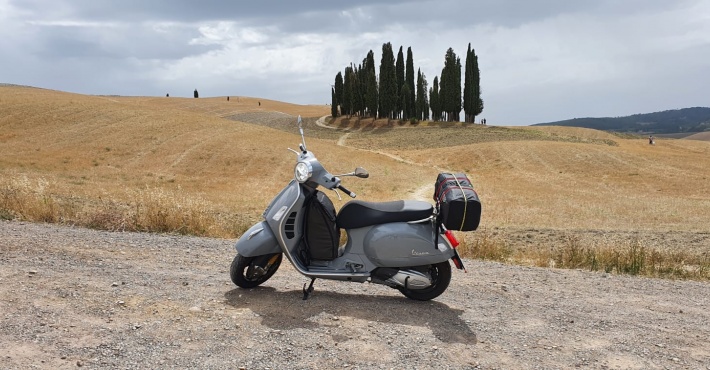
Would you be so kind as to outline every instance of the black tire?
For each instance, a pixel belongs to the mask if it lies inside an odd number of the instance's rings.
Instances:
[[[259,286],[270,278],[278,269],[282,260],[282,253],[271,254],[253,257],[245,257],[237,254],[232,263],[230,269],[230,276],[233,283],[242,288],[253,288]],[[269,265],[269,260],[272,263]]]
[[[448,261],[445,261],[434,265],[422,266],[412,268],[421,272],[430,274],[434,284],[427,288],[418,290],[407,289],[402,287],[397,288],[404,295],[410,299],[422,301],[427,301],[435,298],[442,294],[447,288],[451,279],[451,267]]]

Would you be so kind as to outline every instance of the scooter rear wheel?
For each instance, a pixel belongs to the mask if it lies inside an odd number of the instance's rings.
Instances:
[[[419,266],[412,268],[424,273],[428,273],[431,277],[432,281],[432,285],[428,288],[415,290],[399,287],[400,292],[408,298],[421,301],[427,301],[435,298],[442,294],[447,288],[451,279],[451,267],[448,261],[445,261],[437,264],[425,266]]]
[[[253,257],[245,257],[237,254],[232,263],[230,269],[230,276],[233,283],[242,288],[253,288],[260,285],[269,279],[278,269],[282,260],[282,253],[271,254]]]

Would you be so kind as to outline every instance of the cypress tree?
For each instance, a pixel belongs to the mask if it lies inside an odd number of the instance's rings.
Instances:
[[[358,74],[352,66],[350,69],[351,93],[352,105],[351,110],[352,114],[358,114],[362,111],[363,107],[362,95],[360,89],[360,84],[358,80]]]
[[[358,113],[361,117],[365,117],[367,108],[367,72],[365,68],[366,62],[367,64],[367,59],[365,58],[360,66],[358,66],[357,77],[360,97],[360,101],[358,109],[359,113]]]
[[[408,118],[416,117],[420,120],[419,115],[416,114],[415,94],[416,92],[414,78],[414,72],[413,57],[411,47],[408,47],[407,53],[405,82],[408,87],[409,94],[407,97],[407,101],[408,111],[405,111],[405,117]]]
[[[383,51],[380,66],[379,97],[379,102],[378,117],[383,118],[394,118],[394,114],[396,107],[397,91],[394,54],[392,48],[391,43],[387,43],[383,44]]]
[[[439,95],[439,83],[438,76],[434,77],[432,89],[430,91],[430,103],[432,114],[432,120],[437,121],[441,121],[441,103]]]
[[[342,114],[347,115],[349,118],[352,114],[353,110],[353,88],[352,71],[352,67],[346,67],[344,75],[343,96],[343,101],[341,104]]]
[[[404,113],[410,111],[409,102],[409,98],[410,94],[409,91],[409,87],[406,83],[402,85],[401,92],[401,105]],[[411,118],[413,117],[409,117],[407,118]]]
[[[445,113],[445,119],[448,121],[454,121],[459,119],[459,115],[461,108],[461,71],[460,58],[459,60],[451,47],[447,51],[445,59],[445,65],[443,69],[440,84],[440,94],[439,94],[442,113]]]
[[[479,115],[483,112],[484,106],[483,101],[481,97],[480,78],[480,70],[478,64],[478,58],[476,55],[474,50],[472,48],[472,56],[473,84],[473,88],[474,102],[472,114],[472,122],[475,122],[475,116]]]
[[[331,115],[333,118],[337,117],[338,112],[337,108],[337,104],[335,91],[334,87],[332,87],[331,96]]]
[[[466,61],[466,71],[464,93],[464,109],[466,112],[466,122],[475,123],[475,117],[481,113],[483,109],[483,102],[481,98],[480,81],[480,71],[478,65],[478,59],[475,54],[475,50],[471,49],[470,42],[469,44]]]
[[[417,88],[415,107],[416,107],[415,114],[418,120],[429,120],[429,114],[428,89],[426,78],[426,76],[418,69]]]
[[[439,83],[438,105],[439,113],[439,120],[446,120],[446,113],[448,105],[447,99],[448,95],[447,83],[449,79],[449,71],[446,67],[442,69],[441,76]]]
[[[340,114],[344,114],[343,107],[342,107],[344,95],[344,84],[343,77],[341,72],[338,72],[335,78],[335,83],[334,87],[336,96],[336,104],[339,108],[340,112]]]
[[[367,81],[366,82],[366,100],[365,104],[369,114],[372,118],[377,117],[378,99],[378,90],[374,58],[374,53],[370,50],[366,58],[365,68],[366,72],[365,72]]]
[[[422,74],[423,98],[423,120],[429,120],[430,116],[430,105],[428,95],[427,93],[428,89],[428,83],[424,74]]]
[[[472,67],[473,60],[472,55],[471,45],[469,42],[468,46],[465,63],[465,76],[464,80],[463,103],[465,114],[464,122],[469,123],[475,122],[475,116],[473,113],[474,99],[475,99],[473,83],[473,65]]]
[[[397,98],[396,97],[397,104],[396,109],[397,117],[401,117],[403,109],[401,96],[402,96],[401,88],[404,84],[405,80],[405,67],[404,62],[403,49],[400,45],[396,61],[396,76]]]
[[[462,109],[462,79],[461,70],[462,68],[460,58],[457,57],[455,66],[454,71],[454,86],[453,93],[454,101],[453,99],[454,104],[452,105],[453,109],[453,121],[460,121],[460,113]]]
[[[421,71],[419,68],[417,75],[416,95],[415,108],[415,115],[418,120],[423,120],[423,98],[424,92],[423,94],[422,75]]]

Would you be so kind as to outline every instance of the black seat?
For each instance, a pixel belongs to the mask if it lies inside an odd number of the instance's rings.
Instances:
[[[423,220],[431,216],[433,212],[433,206],[429,203],[421,201],[411,200],[403,200],[377,203],[354,200],[345,204],[337,215],[337,226],[346,229],[354,229],[373,225],[396,222],[406,222]]]

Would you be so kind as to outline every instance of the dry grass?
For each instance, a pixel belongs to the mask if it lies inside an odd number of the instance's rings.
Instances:
[[[235,100],[160,98],[130,98],[86,96],[33,88],[1,87],[0,92],[0,148],[0,188],[6,199],[0,215],[36,221],[63,222],[112,229],[180,232],[234,238],[256,221],[268,202],[292,177],[294,157],[287,147],[296,147],[300,141],[293,116],[289,127],[280,130],[221,118],[216,107],[229,104],[230,114],[237,115],[259,109],[255,103],[239,111],[240,104],[248,104],[248,99]],[[308,137],[308,145],[333,172],[346,173],[359,165],[366,166],[372,173],[371,180],[347,179],[350,187],[364,197],[375,200],[390,199],[398,194],[414,191],[416,185],[407,180],[409,174],[420,178],[424,171],[393,160],[384,160],[378,155],[353,149],[335,147],[331,142]],[[273,102],[274,109],[295,113],[302,110],[310,114],[328,114],[328,107],[305,107]],[[273,104],[262,99],[261,109],[267,109]]]
[[[693,140],[710,141],[710,132],[701,132],[703,133],[699,133],[691,135],[685,137],[685,139]]]
[[[363,199],[376,201],[411,197],[432,184],[439,169],[469,173],[484,203],[482,230],[522,227],[570,231],[570,240],[521,249],[486,231],[464,235],[463,252],[473,257],[544,266],[583,268],[658,276],[667,275],[707,278],[709,245],[674,245],[663,248],[643,244],[643,239],[608,242],[573,240],[577,230],[637,230],[706,232],[710,208],[710,142],[659,139],[656,146],[649,146],[643,138],[626,138],[592,130],[568,128],[508,128],[444,124],[432,129],[430,123],[403,124],[361,120],[347,138],[348,148],[334,145],[344,131],[320,129],[313,125],[315,118],[329,113],[328,106],[300,106],[245,97],[195,99],[173,98],[87,96],[30,88],[0,86],[0,218],[76,224],[102,229],[168,232],[235,238],[258,218],[268,202],[292,177],[293,156],[285,147],[296,147],[300,140],[294,123],[297,113],[307,117],[307,144],[334,173],[351,171],[356,165],[366,167],[372,175],[368,180],[346,179],[346,184]],[[405,159],[399,160],[372,152],[383,151]],[[337,125],[355,125],[341,120]],[[337,207],[345,203],[334,198]]]
[[[594,135],[571,130],[560,130],[534,129],[527,127],[503,127],[447,122],[424,122],[414,125],[407,123],[400,125],[394,121],[380,120],[348,118],[339,118],[329,124],[335,127],[347,128],[353,131],[348,140],[348,145],[373,150],[400,151],[430,149],[437,149],[490,142],[513,141],[554,141],[578,143],[586,143],[616,146],[613,135],[590,130],[599,134]]]
[[[562,242],[543,244],[524,249],[514,247],[505,239],[484,228],[470,241],[468,235],[463,236],[464,242],[459,253],[473,258],[533,266],[557,268],[580,269],[610,273],[638,275],[668,278],[682,278],[702,280],[710,280],[710,253],[684,249],[671,250],[652,246],[640,239],[621,241],[612,241],[601,238],[590,240],[584,240],[573,232],[566,234]]]
[[[494,142],[449,148],[442,150],[399,151],[399,155],[407,159],[470,174],[484,203],[483,225],[491,227],[521,226],[542,228],[575,229],[668,230],[706,231],[710,212],[710,144],[702,142],[679,140],[657,142],[657,146],[650,146],[643,140],[618,140],[618,146],[539,141],[519,142]]]

